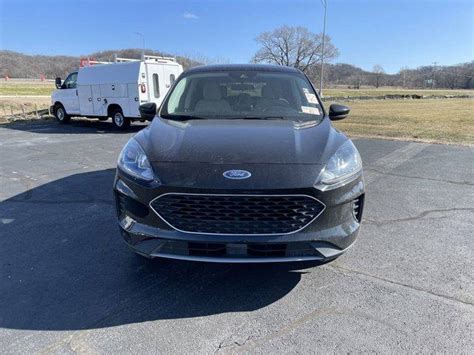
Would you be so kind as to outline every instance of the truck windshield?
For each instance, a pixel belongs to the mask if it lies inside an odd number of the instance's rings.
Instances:
[[[183,77],[177,82],[160,111],[163,118],[180,120],[195,119],[285,119],[302,121],[320,120],[324,114],[318,99],[312,87],[306,78],[302,74],[265,71],[238,71],[234,70],[191,74]]]

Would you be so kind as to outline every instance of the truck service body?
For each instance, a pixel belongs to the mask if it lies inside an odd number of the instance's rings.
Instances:
[[[114,63],[94,62],[70,74],[62,84],[59,79],[56,80],[58,89],[52,93],[52,111],[59,122],[67,122],[71,116],[83,116],[105,120],[110,116],[116,128],[123,129],[128,127],[131,121],[140,119],[139,105],[148,102],[154,102],[159,106],[171,86],[183,70],[182,66],[172,58],[168,57],[144,56],[144,60],[122,59],[118,58]]]

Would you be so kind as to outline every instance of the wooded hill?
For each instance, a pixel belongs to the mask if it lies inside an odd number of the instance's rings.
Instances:
[[[88,58],[100,61],[113,61],[115,56],[136,59],[140,59],[142,50],[138,49],[124,49],[120,50],[108,50],[94,53],[80,57],[72,56],[56,56],[34,55],[28,55],[11,51],[0,51],[0,75],[2,79],[6,76],[13,78],[25,78],[38,79],[42,74],[48,79],[53,79],[58,76],[64,78],[70,72],[79,69],[80,58]],[[176,56],[177,61],[186,68],[198,65],[201,63],[185,57]],[[165,56],[173,56],[169,54],[150,50],[146,50],[146,54],[150,55]]]
[[[340,86],[356,88],[363,85],[376,86],[387,86],[414,88],[474,89],[474,60],[473,62],[450,66],[424,66],[414,69],[405,69],[396,74],[386,74],[382,72],[370,72],[349,64],[325,64],[325,85],[330,86]],[[39,79],[42,74],[49,79],[53,79],[58,76],[63,78],[70,72],[79,68],[80,58],[89,58],[101,61],[113,61],[115,56],[140,59],[141,49],[123,49],[102,51],[79,57],[73,56],[60,56],[28,55],[11,51],[0,51],[0,77]],[[200,61],[177,55],[177,59],[185,69],[201,64]],[[319,83],[319,65],[315,65],[307,72],[314,83]],[[170,56],[170,54],[146,49],[146,54]]]

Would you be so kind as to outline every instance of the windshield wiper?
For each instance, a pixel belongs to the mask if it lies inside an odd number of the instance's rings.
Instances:
[[[285,117],[281,116],[243,116],[241,117],[235,117],[232,119],[240,119],[257,120],[282,120],[286,119]]]
[[[161,117],[165,119],[167,119],[179,121],[196,120],[205,119],[211,119],[208,117],[197,116],[191,115],[162,115]],[[282,116],[238,116],[234,117],[224,117],[227,119],[235,119],[256,120],[285,120],[286,118]]]
[[[202,119],[208,119],[208,118],[200,116],[188,115],[162,115],[162,118],[167,119],[178,121],[199,120]]]

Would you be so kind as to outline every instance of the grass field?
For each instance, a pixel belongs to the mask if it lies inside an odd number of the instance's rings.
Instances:
[[[34,96],[30,96],[28,97],[12,97],[4,98],[0,97],[0,118],[3,117],[11,116],[12,114],[16,115],[26,113],[34,113],[39,110],[47,109],[50,105],[50,97]]]
[[[384,87],[378,89],[372,88],[350,89],[345,88],[329,89],[324,89],[324,96],[339,98],[343,98],[348,97],[355,98],[363,96],[379,96],[403,94],[413,94],[427,96],[462,95],[467,95],[474,96],[474,90],[457,90],[437,89],[433,90],[429,89],[407,89]],[[21,81],[11,80],[9,81],[0,81],[0,95],[36,96],[37,95],[51,95],[51,92],[55,89],[54,82],[50,81],[43,82],[37,81]]]
[[[349,135],[381,137],[390,138],[398,138],[410,140],[423,140],[442,143],[455,143],[474,144],[474,99],[434,99],[432,100],[377,100],[355,101],[345,103],[351,108],[351,114],[346,120],[335,122],[335,126]]]
[[[395,138],[411,140],[423,140],[444,143],[453,143],[474,144],[474,99],[452,99],[400,100],[349,100],[345,103],[351,107],[351,114],[348,119],[334,124],[349,135]],[[0,97],[0,116],[7,116],[12,112],[16,114],[46,108],[50,105],[50,98],[41,96],[49,96],[54,88],[54,82],[40,82],[10,81],[0,83],[0,95],[20,95],[16,97]],[[474,90],[408,90],[385,88],[376,89],[366,88],[358,90],[341,88],[324,90],[325,96],[339,98],[338,103],[344,103],[345,97],[355,98],[359,96],[381,96],[393,94],[415,94],[428,96],[433,95],[439,96],[446,95],[469,95],[474,96]],[[329,107],[330,101],[326,101],[325,106]]]
[[[12,95],[25,96],[50,95],[55,88],[54,82],[48,81],[43,82],[39,81],[21,81],[12,80],[8,81],[0,81],[0,95]]]
[[[372,88],[350,89],[343,88],[331,89],[325,89],[323,93],[327,97],[343,98],[348,97],[375,96],[396,95],[410,95],[433,96],[454,96],[465,95],[474,96],[474,90],[459,90],[437,89],[413,89],[391,88],[383,87],[378,89]]]

